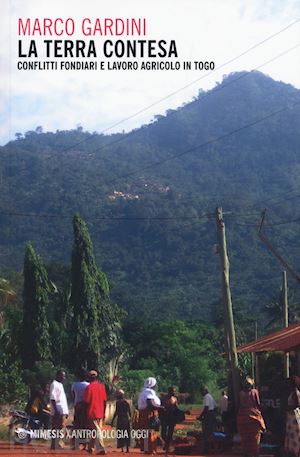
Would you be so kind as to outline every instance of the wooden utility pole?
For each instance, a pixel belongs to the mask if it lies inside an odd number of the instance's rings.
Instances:
[[[227,356],[231,374],[234,405],[235,410],[237,407],[239,395],[239,379],[238,360],[236,346],[236,341],[234,324],[229,277],[229,262],[227,252],[226,236],[222,208],[218,207],[216,210],[216,218],[219,240],[220,254],[222,273],[222,291],[224,307],[224,317],[225,337],[228,343],[228,351]]]
[[[282,296],[283,314],[284,326],[286,329],[289,325],[288,310],[288,295],[287,276],[287,272],[283,270]],[[289,353],[287,352],[285,353],[284,362],[284,374],[286,378],[289,378]]]

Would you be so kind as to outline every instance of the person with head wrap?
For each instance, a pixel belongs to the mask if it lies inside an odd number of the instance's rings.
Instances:
[[[300,379],[296,376],[292,376],[290,380],[291,388],[291,392],[288,398],[288,408],[286,420],[285,452],[287,452],[295,457],[300,457]]]
[[[115,412],[112,419],[112,424],[116,417],[117,421],[116,427],[117,431],[117,448],[121,448],[123,453],[124,452],[123,448],[126,448],[126,452],[129,453],[130,440],[131,432],[130,427],[130,423],[131,415],[130,406],[128,402],[124,397],[124,391],[120,389],[116,394],[117,399]]]
[[[155,391],[157,385],[156,378],[150,377],[145,380],[143,389],[140,394],[138,399],[139,421],[139,429],[144,431],[147,436],[146,438],[142,438],[140,442],[141,450],[145,453],[150,454],[155,451],[155,444],[157,440],[157,435],[156,430],[151,429],[151,422],[153,422],[153,417],[157,418],[158,427],[159,429],[159,421],[157,416],[157,412],[162,409],[161,402]]]
[[[254,387],[254,382],[249,376],[242,382],[242,389],[239,396],[239,407],[237,419],[237,423],[238,431],[241,437],[241,441],[245,456],[250,457],[259,457],[259,449],[261,434],[261,432],[265,431],[265,424],[261,414],[260,400],[258,391]]]

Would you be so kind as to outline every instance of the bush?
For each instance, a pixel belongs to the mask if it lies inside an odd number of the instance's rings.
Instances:
[[[0,359],[0,403],[12,403],[10,402],[24,403],[27,399],[28,393],[28,389],[23,381],[22,377],[22,373],[19,362],[10,363],[7,359],[4,354],[1,354]]]

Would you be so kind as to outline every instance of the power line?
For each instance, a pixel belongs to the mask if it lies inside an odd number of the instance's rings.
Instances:
[[[92,220],[115,221],[167,221],[196,220],[196,221],[200,219],[214,217],[214,213],[205,213],[195,216],[160,216],[138,217],[114,217],[102,216],[104,217],[97,216],[92,218]],[[69,220],[73,218],[73,214],[71,215],[60,214],[40,213],[19,212],[15,211],[0,211],[0,215],[11,217],[26,217],[30,218],[53,219],[67,219]],[[224,215],[232,217],[241,217],[257,216],[261,212],[253,213],[245,213],[230,211],[225,211]],[[85,219],[89,219],[87,216]]]
[[[95,216],[92,220],[115,221],[166,221],[189,220],[196,220],[204,218],[210,217],[214,214],[207,213],[197,216],[175,216],[165,217],[161,216],[155,217],[109,217],[106,216],[102,217]],[[0,211],[0,214],[5,216],[18,217],[40,218],[45,219],[72,219],[74,215],[54,214],[45,214],[20,212],[6,211]]]
[[[235,223],[234,225],[236,226],[245,227],[253,227],[257,228],[259,227],[259,223],[255,224],[254,223],[252,224],[248,224],[244,223],[246,224]]]
[[[235,212],[227,211],[223,211],[223,215],[225,215],[227,217],[251,217],[256,216],[261,214],[261,211],[258,210],[256,213],[250,212],[251,213],[239,212],[233,211]]]
[[[158,104],[172,97],[178,93],[184,90],[198,82],[206,78],[217,71],[221,69],[227,65],[234,62],[253,50],[286,31],[287,30],[292,27],[300,21],[300,19],[297,19],[278,31],[264,39],[255,44],[238,55],[226,61],[211,71],[176,90],[161,98],[141,109],[104,129],[99,132],[99,135],[104,133],[134,118]],[[80,141],[59,151],[61,153],[65,152],[74,148],[92,139],[93,135]],[[277,58],[285,54],[285,52],[278,56],[272,59],[256,68],[257,69],[261,68],[264,65],[271,62]],[[294,49],[290,48],[286,53]],[[298,45],[294,46],[297,47]]]
[[[195,220],[196,222],[189,224],[183,225],[178,228],[184,228],[192,226],[197,224],[199,220],[206,218],[208,219],[214,217],[214,213],[206,213],[198,216],[177,216],[163,217],[165,216],[157,217],[110,217],[99,217],[97,216],[91,219],[93,220],[114,221],[176,221]],[[0,211],[0,215],[15,217],[43,218],[48,219],[72,219],[73,215],[44,214],[32,213],[24,213],[8,211]],[[258,211],[257,213],[247,213],[231,211],[227,211],[223,213],[227,217],[245,217],[256,216],[262,212]],[[283,225],[293,223],[300,222],[300,217],[299,217],[285,221],[276,222],[272,223],[265,223],[266,227],[271,227]],[[252,224],[243,224],[235,223],[234,226],[253,227],[258,227],[260,223]],[[170,232],[177,230],[177,228],[173,228]]]
[[[268,227],[274,227],[282,225],[286,225],[288,224],[300,222],[300,217],[297,217],[297,218],[284,221],[282,221],[271,223],[266,223],[265,226]]]
[[[292,223],[296,223],[300,222],[300,217],[296,217],[298,218],[283,221],[275,222],[267,222],[265,223],[265,227],[275,227],[283,225],[291,224]],[[238,226],[249,227],[254,227],[259,228],[260,223],[258,222],[257,223],[249,224],[240,224],[238,223],[234,225]],[[261,212],[260,213],[261,215]]]

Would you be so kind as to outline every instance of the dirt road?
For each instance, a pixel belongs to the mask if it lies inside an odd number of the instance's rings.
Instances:
[[[66,450],[60,451],[50,451],[48,446],[38,445],[31,444],[26,446],[20,445],[21,446],[11,445],[5,442],[0,442],[0,456],[14,457],[15,456],[21,457],[22,456],[47,457],[47,456],[51,457],[82,456],[84,457],[90,455],[83,451]],[[107,457],[111,456],[114,457],[124,457],[124,453],[122,453],[114,449],[107,448],[107,453],[108,451]],[[132,449],[129,454],[125,454],[129,457],[141,457],[144,455],[137,449]],[[229,454],[225,455],[224,453],[221,455],[214,455],[214,457],[239,457],[235,454],[234,456]],[[162,457],[166,455],[161,450],[157,455]],[[200,455],[199,455],[199,457],[205,457]]]

